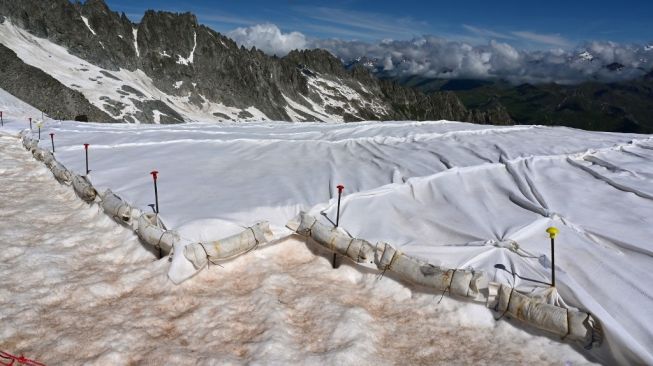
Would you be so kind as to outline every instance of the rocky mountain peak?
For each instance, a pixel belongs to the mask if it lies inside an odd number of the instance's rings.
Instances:
[[[51,90],[68,88],[82,94],[71,93],[70,115],[75,116],[80,105],[79,95],[89,98],[86,110],[97,110],[96,116],[109,116],[108,121],[170,123],[199,120],[243,120],[352,121],[371,119],[447,119],[464,120],[472,117],[454,94],[438,94],[428,95],[388,82],[381,82],[362,66],[347,70],[340,60],[327,51],[318,49],[293,51],[283,58],[265,55],[261,50],[240,48],[232,40],[198,23],[196,16],[190,13],[176,13],[147,10],[139,24],[133,24],[125,15],[112,11],[103,0],[90,0],[72,3],[67,0],[0,1],[0,14],[10,19],[9,25],[0,25],[0,40],[15,53],[16,70],[23,69],[17,63],[23,62],[44,72],[39,78],[52,77],[47,82],[58,83]],[[58,105],[53,99],[44,104],[37,97],[40,93],[29,93],[20,89],[33,105]],[[49,42],[65,48],[68,53],[55,57],[47,50],[55,48]],[[19,77],[0,87],[18,91]],[[488,122],[485,112],[478,112],[472,118]],[[42,98],[58,98],[52,95],[41,95]],[[66,76],[60,73],[61,68],[68,70]],[[60,117],[67,111],[57,111]]]

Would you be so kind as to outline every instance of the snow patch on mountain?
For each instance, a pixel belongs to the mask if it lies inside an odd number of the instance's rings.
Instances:
[[[136,54],[137,57],[140,57],[140,53],[138,45],[138,30],[137,28],[133,28],[132,31],[133,31],[134,47]]]
[[[188,65],[193,63],[195,51],[197,46],[197,34],[195,31],[194,36],[194,45],[190,53],[189,57],[185,58],[180,55],[177,55],[178,59],[176,62],[179,64],[182,64],[188,66]]]
[[[81,16],[81,18],[86,26],[93,35],[96,35],[96,33],[91,27],[89,23],[88,18]]]
[[[149,113],[142,105],[147,102],[157,102],[166,104],[182,116],[185,121],[216,121],[216,113],[222,113],[230,119],[247,121],[258,120],[269,120],[264,113],[253,107],[243,109],[226,106],[220,103],[206,101],[201,105],[191,102],[189,96],[176,96],[167,94],[155,86],[153,80],[141,70],[130,71],[125,69],[117,71],[108,71],[70,54],[67,49],[53,43],[46,39],[36,37],[16,26],[8,20],[0,25],[0,41],[15,52],[25,63],[43,70],[68,87],[80,92],[94,105],[116,119],[128,122],[144,122],[144,113]],[[193,62],[195,48],[184,62]],[[151,112],[151,119],[155,120],[163,115]],[[134,29],[135,40],[138,32]],[[138,46],[136,42],[135,46],[138,51]]]
[[[578,55],[578,59],[588,61],[592,61],[594,58],[594,56],[590,53],[588,51],[584,51]]]

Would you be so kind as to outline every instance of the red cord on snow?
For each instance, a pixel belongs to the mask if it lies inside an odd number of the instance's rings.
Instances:
[[[17,366],[21,365],[32,366],[46,366],[45,364],[26,358],[23,355],[19,356],[15,356],[5,352],[0,351],[0,365],[7,366]]]

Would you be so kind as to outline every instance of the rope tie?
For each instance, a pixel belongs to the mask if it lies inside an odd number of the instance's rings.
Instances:
[[[395,249],[395,251],[389,263],[383,267],[382,271],[379,276],[378,279],[379,279],[383,278],[387,270],[391,270],[394,262],[396,258],[397,257],[402,253],[398,252],[400,251]],[[382,255],[385,254],[385,249],[386,251],[388,246],[386,243],[386,246]]]
[[[345,251],[345,255],[349,256],[349,250],[351,245],[355,239],[356,238],[352,238],[349,243]],[[357,263],[358,261],[358,256],[356,259]]]
[[[497,321],[503,318],[506,313],[508,312],[510,304],[512,298],[512,294],[514,290],[514,289],[512,286],[511,289],[509,296],[508,302],[506,308],[501,315],[497,318],[494,320],[498,320]],[[497,305],[498,307],[498,304]]]
[[[451,292],[450,290],[452,282],[453,282],[453,278],[457,270],[458,269],[453,269],[453,272],[449,281],[449,285],[444,289],[438,302],[439,305],[444,296],[448,289],[450,293]]]
[[[571,332],[571,329],[569,315],[569,310],[570,309],[566,308],[566,315],[567,331],[565,335],[560,339],[564,340]]]
[[[317,220],[314,220],[310,227],[308,229],[308,236],[312,238],[312,230],[315,225],[317,222]]]

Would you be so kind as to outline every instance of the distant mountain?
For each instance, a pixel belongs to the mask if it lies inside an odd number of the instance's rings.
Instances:
[[[451,90],[461,99],[467,108],[476,110],[487,111],[488,106],[503,108],[517,124],[563,125],[582,129],[627,132],[653,133],[653,69],[643,77],[635,80],[611,83],[587,82],[576,85],[545,84],[537,85],[530,84],[512,85],[504,81],[472,80],[445,80],[414,77],[392,79],[402,84],[415,87],[427,93]],[[618,72],[619,65],[607,65]]]
[[[91,0],[81,3],[64,0],[22,0],[18,1],[0,1],[0,39],[3,63],[11,63],[12,67],[0,67],[0,87],[41,109],[53,117],[149,123],[177,123],[187,121],[259,120],[336,121],[411,119],[445,119],[500,124],[513,123],[505,112],[498,108],[489,113],[467,109],[453,93],[441,92],[427,94],[374,77],[363,67],[344,68],[340,60],[323,50],[294,51],[282,58],[267,56],[258,50],[239,47],[230,39],[198,23],[195,15],[147,11],[139,24],[134,24],[123,14],[113,13],[102,0]]]

